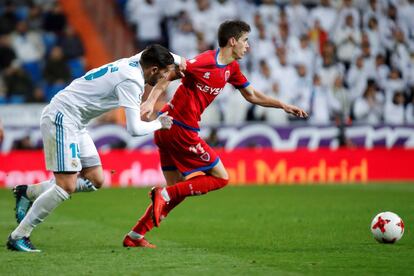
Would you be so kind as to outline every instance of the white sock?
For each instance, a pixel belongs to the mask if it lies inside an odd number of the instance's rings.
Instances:
[[[40,195],[46,191],[51,187],[56,184],[55,180],[53,177],[52,179],[36,184],[28,185],[27,189],[26,194],[30,201],[33,201],[37,199]]]
[[[170,200],[169,194],[168,193],[166,189],[167,188],[163,188],[161,191],[161,194],[163,198],[166,202],[169,202]]]
[[[28,185],[27,191],[26,194],[30,201],[33,201],[37,199],[40,195],[46,191],[51,187],[56,184],[56,182],[54,178],[51,179],[37,184]],[[75,192],[87,192],[96,191],[97,189],[89,180],[79,177],[77,179],[76,188]]]
[[[93,184],[92,182],[87,179],[79,177],[78,177],[76,185],[76,189],[75,192],[92,192],[97,190],[97,189]]]
[[[31,208],[25,217],[18,226],[11,234],[12,239],[18,239],[24,237],[29,237],[33,229],[39,224],[59,205],[65,200],[69,199],[70,195],[63,189],[59,185],[54,185],[48,190],[39,196],[34,202]]]
[[[128,234],[128,236],[132,238],[133,239],[139,239],[144,238],[144,236],[133,231],[130,231]]]

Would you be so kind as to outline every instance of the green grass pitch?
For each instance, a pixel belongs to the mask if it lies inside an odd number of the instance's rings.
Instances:
[[[158,249],[123,248],[121,243],[124,235],[142,213],[149,202],[148,189],[105,189],[95,193],[77,194],[63,204],[41,225],[33,232],[32,242],[43,251],[40,255],[6,251],[5,242],[8,235],[16,225],[13,212],[14,200],[10,191],[0,189],[0,236],[1,240],[0,259],[0,275],[171,275],[398,275],[412,275],[414,268],[414,184],[401,184],[338,185],[326,186],[269,186],[229,187],[203,196],[188,198],[156,229],[146,236]],[[397,244],[391,245],[378,244],[372,237],[369,228],[371,220],[376,213],[387,210],[394,211],[404,219],[406,227],[404,237]]]

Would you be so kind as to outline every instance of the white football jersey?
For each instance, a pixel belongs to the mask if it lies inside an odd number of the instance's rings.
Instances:
[[[141,100],[144,90],[145,83],[142,69],[139,62],[142,53],[140,53],[129,58],[124,58],[91,70],[81,77],[74,80],[68,86],[53,97],[51,103],[55,108],[75,122],[79,127],[83,127],[92,119],[110,110],[120,106],[138,109],[140,108]]]

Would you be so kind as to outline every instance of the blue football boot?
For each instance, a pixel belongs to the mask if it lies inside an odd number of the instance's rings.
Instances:
[[[9,250],[22,252],[41,252],[41,250],[36,249],[33,245],[28,237],[24,237],[19,239],[12,239],[10,235],[8,238],[7,245],[7,247]]]

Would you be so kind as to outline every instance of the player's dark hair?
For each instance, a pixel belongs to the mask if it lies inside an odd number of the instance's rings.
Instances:
[[[140,62],[142,67],[147,68],[151,66],[156,66],[162,69],[166,68],[167,66],[172,64],[174,63],[174,59],[169,50],[162,46],[158,44],[154,44],[147,47],[146,47],[141,56]]]
[[[245,33],[247,33],[251,31],[250,25],[246,23],[247,22],[236,20],[230,20],[224,22],[219,26],[218,33],[218,42],[220,47],[224,47],[226,46],[229,39],[233,37],[237,40]]]

